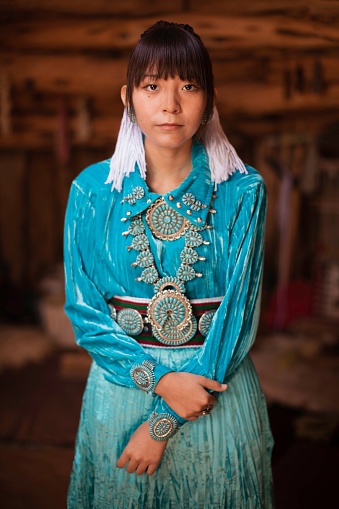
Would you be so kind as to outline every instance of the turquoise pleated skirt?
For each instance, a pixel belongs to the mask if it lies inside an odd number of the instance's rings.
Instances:
[[[251,358],[247,356],[232,375],[226,380],[229,386],[226,392],[220,393],[211,415],[201,417],[197,420],[185,424],[174,437],[170,439],[160,464],[155,474],[138,476],[117,468],[116,463],[132,433],[149,415],[153,398],[137,389],[130,389],[114,385],[104,379],[103,370],[93,361],[84,395],[73,466],[68,493],[68,509],[224,509],[269,509],[273,507],[272,493],[271,454],[273,443],[268,418],[266,405]],[[195,348],[170,349],[152,348],[152,357],[176,370],[197,352]]]

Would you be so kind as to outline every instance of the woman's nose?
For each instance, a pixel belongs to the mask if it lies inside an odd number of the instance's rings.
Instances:
[[[176,113],[180,111],[180,103],[176,93],[174,92],[168,92],[164,94],[162,109],[165,112],[172,113]]]

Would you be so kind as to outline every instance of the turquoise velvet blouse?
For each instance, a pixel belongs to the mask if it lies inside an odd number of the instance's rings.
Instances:
[[[95,362],[104,370],[106,379],[111,383],[137,389],[129,373],[132,367],[148,359],[153,361],[151,348],[144,348],[132,337],[128,336],[111,317],[107,302],[114,296],[126,296],[151,299],[154,295],[153,285],[135,281],[143,269],[131,267],[137,256],[135,251],[126,249],[132,239],[122,235],[130,223],[130,219],[141,213],[146,227],[146,232],[160,277],[175,276],[180,263],[180,254],[184,246],[184,237],[173,241],[162,241],[153,236],[144,220],[147,208],[162,195],[151,192],[137,169],[124,179],[121,193],[105,184],[109,171],[109,160],[89,166],[72,183],[66,215],[65,234],[66,311],[73,324],[77,343],[88,350]],[[213,228],[204,230],[200,234],[211,243],[196,248],[198,254],[207,260],[194,263],[194,269],[204,275],[185,283],[186,295],[189,299],[223,297],[222,301],[215,315],[203,346],[196,348],[196,355],[179,370],[209,377],[222,382],[235,370],[247,353],[255,338],[259,315],[264,245],[264,228],[266,208],[266,189],[262,178],[256,170],[247,166],[247,174],[236,172],[218,186],[213,197],[214,184],[211,180],[208,157],[203,146],[195,141],[192,148],[192,171],[179,187],[162,196],[168,205],[200,227],[205,221]],[[207,207],[188,216],[185,207],[178,209],[176,205],[187,191],[191,193]],[[168,407],[159,395],[148,396],[154,398],[152,411],[169,413],[176,418],[180,426],[187,422]],[[132,205],[122,199],[140,185],[145,191],[144,197]],[[155,381],[171,370],[167,366],[158,364],[154,368]],[[208,210],[210,206],[216,210],[213,214]]]

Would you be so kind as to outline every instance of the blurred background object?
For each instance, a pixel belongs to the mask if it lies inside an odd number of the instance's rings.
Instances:
[[[276,444],[273,459],[278,509],[339,507],[335,475],[339,466],[339,67],[339,3],[331,0],[239,0],[235,2],[191,0],[154,1],[136,0],[72,0],[2,0],[0,6],[0,398],[0,494],[6,508],[63,508],[82,393],[90,363],[89,356],[76,347],[71,325],[63,310],[64,300],[62,257],[63,222],[70,183],[85,166],[109,157],[113,152],[122,113],[120,90],[125,78],[128,56],[143,31],[159,19],[191,24],[204,41],[213,59],[219,112],[226,133],[244,161],[258,169],[266,180],[269,197],[262,316],[258,337],[252,353],[266,397]]]

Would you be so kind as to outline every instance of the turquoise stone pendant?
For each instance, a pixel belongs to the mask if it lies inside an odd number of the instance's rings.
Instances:
[[[153,235],[162,240],[168,240],[170,241],[178,239],[183,236],[189,227],[189,221],[183,216],[170,207],[163,198],[158,198],[149,208],[146,214],[146,221]]]

